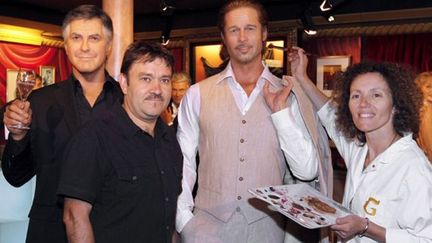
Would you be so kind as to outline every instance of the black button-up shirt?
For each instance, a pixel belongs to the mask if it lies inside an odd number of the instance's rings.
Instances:
[[[164,124],[162,120],[158,120],[155,129],[154,138],[134,124],[119,103],[113,110],[100,119],[89,122],[71,142],[67,149],[58,191],[59,195],[87,201],[93,205],[90,216],[95,236],[96,242],[158,242],[170,242],[174,227],[177,198],[181,191],[182,161],[182,154],[173,130]]]
[[[79,81],[72,75],[72,78],[74,87],[75,105],[78,118],[80,124],[84,124],[88,121],[96,117],[101,113],[111,109],[111,104],[116,100],[122,100],[118,97],[119,95],[114,91],[118,88],[118,84],[114,79],[107,78],[105,83],[101,92],[98,96],[93,106],[90,105],[86,98],[82,87]]]

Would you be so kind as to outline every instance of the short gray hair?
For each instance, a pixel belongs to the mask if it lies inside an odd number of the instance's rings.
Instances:
[[[191,83],[191,79],[189,75],[187,73],[183,72],[177,72],[179,73],[174,73],[172,78],[171,81],[173,83],[187,82],[190,87]]]
[[[80,5],[67,13],[63,22],[62,27],[62,33],[64,40],[66,36],[66,30],[70,23],[76,20],[89,20],[95,18],[101,20],[102,23],[107,33],[107,38],[112,41],[113,35],[113,26],[112,21],[108,14],[98,7],[94,5]]]

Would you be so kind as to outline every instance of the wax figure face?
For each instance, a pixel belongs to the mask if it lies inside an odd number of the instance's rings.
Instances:
[[[72,21],[65,30],[65,50],[74,69],[81,73],[87,74],[92,73],[105,68],[105,62],[111,50],[111,41],[108,37],[107,33],[100,19],[94,18],[93,19],[87,20],[80,19]]]
[[[233,63],[246,64],[250,63],[253,61],[261,60],[261,53],[263,46],[263,42],[267,37],[267,30],[262,27],[259,21],[257,11],[250,7],[242,7],[229,11],[225,16],[225,25],[222,37],[225,44],[231,60]]]
[[[133,121],[137,119],[144,122],[157,120],[158,116],[167,108],[171,97],[171,84],[172,70],[162,58],[156,58],[153,62],[147,62],[139,61],[132,64],[126,77],[123,73],[120,78],[120,85],[125,96],[124,99],[124,107]]]
[[[179,106],[179,105],[189,86],[188,80],[183,80],[185,81],[177,82],[172,82],[172,99],[173,103],[177,106]]]
[[[365,134],[377,132],[379,133],[384,132],[389,132],[393,131],[393,115],[394,111],[391,91],[387,83],[379,73],[374,72],[372,73],[367,73],[357,76],[353,81],[350,88],[349,108],[355,125],[360,131],[365,132]]]

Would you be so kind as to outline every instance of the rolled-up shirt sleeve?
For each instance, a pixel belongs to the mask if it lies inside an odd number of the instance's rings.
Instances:
[[[178,115],[178,123],[177,138],[182,151],[184,160],[183,163],[183,169],[182,192],[178,198],[176,220],[176,231],[181,232],[184,227],[193,216],[192,212],[194,207],[192,192],[196,181],[197,175],[196,155],[198,146],[199,130],[198,120],[200,105],[200,94],[198,85],[193,85],[188,90],[186,94],[182,99]]]
[[[281,148],[284,153],[289,165],[290,169],[294,176],[301,180],[311,180],[317,177],[319,158],[313,144],[308,131],[300,115],[298,105],[293,96],[290,96],[290,106],[282,110],[271,115],[272,120],[277,132],[279,141]]]

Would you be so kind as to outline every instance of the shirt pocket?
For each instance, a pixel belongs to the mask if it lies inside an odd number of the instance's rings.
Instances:
[[[148,175],[146,176],[142,168],[137,166],[135,167],[119,167],[115,168],[117,175],[117,179],[118,179],[116,187],[116,194],[121,198],[132,198],[142,194],[146,186],[146,181],[148,181],[150,176]]]

